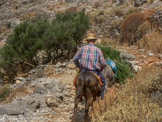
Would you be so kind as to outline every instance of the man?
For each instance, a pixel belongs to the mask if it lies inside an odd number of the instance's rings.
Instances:
[[[101,91],[101,99],[103,99],[105,86],[105,79],[103,75],[102,76],[101,72],[105,65],[105,61],[101,49],[97,48],[94,44],[97,39],[96,39],[94,34],[93,33],[89,33],[87,36],[87,39],[86,39],[88,43],[88,45],[81,47],[78,51],[73,58],[75,64],[77,68],[78,68],[82,71],[89,70],[95,73],[99,76],[101,80],[103,85],[102,84]],[[80,59],[80,63],[79,61]]]

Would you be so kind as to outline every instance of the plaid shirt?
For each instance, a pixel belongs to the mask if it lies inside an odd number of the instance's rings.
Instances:
[[[102,51],[100,51],[102,50],[98,48],[92,44],[88,44],[88,45],[81,47],[78,51],[73,58],[74,61],[79,61],[80,58],[80,64],[81,68],[83,68],[91,70],[101,70],[101,66],[105,65],[105,62]]]

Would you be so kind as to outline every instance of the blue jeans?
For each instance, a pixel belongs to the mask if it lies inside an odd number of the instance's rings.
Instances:
[[[101,99],[103,99],[105,87],[106,82],[105,84],[105,79],[101,72],[97,70],[88,70],[91,71],[98,75],[98,77],[99,75],[102,82],[103,86],[102,84],[101,90],[101,94],[99,95],[101,95]],[[82,68],[81,71],[85,71],[89,69],[86,69]]]

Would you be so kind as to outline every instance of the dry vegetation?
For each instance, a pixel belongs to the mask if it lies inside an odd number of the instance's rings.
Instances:
[[[162,115],[161,104],[161,100],[162,102],[160,89],[162,88],[162,70],[155,67],[145,67],[141,72],[137,73],[133,79],[127,81],[127,83],[119,88],[119,89],[116,88],[117,93],[116,91],[115,95],[113,92],[113,97],[109,104],[107,104],[107,101],[102,104],[104,104],[105,112],[99,111],[99,113],[95,113],[92,118],[92,122],[123,122],[121,121],[128,122],[151,122],[155,121],[159,122],[162,120],[161,113]],[[111,96],[111,94],[109,95],[109,94],[106,96]],[[100,112],[104,113],[102,114],[102,116]],[[101,108],[102,107],[98,108],[101,109]]]
[[[121,32],[125,42],[126,41],[130,44],[128,45],[133,44],[136,31],[141,24],[143,24],[143,22],[145,22],[144,14],[142,13],[135,13],[128,15],[123,21],[120,26],[121,28]]]
[[[143,38],[138,41],[138,48],[144,48],[144,49],[153,51],[155,53],[162,53],[162,34],[161,34],[157,32],[153,32],[153,33],[148,34],[143,37]]]
[[[27,93],[31,93],[31,92],[28,88],[27,90],[27,86],[23,86],[19,88],[13,89],[10,87],[10,84],[6,84],[0,88],[0,104],[5,104],[10,102],[17,96],[23,96],[27,94]]]

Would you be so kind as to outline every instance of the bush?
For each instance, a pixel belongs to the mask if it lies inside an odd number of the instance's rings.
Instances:
[[[138,27],[137,32],[137,33],[141,33],[142,35],[145,34],[150,30],[151,30],[151,26],[149,22],[144,22],[143,24]]]
[[[4,99],[10,95],[11,89],[9,84],[7,84],[3,86],[0,88],[0,101],[4,100]]]
[[[133,13],[137,13],[138,12],[138,8],[136,7],[130,7],[130,9],[129,7],[125,13],[126,16]]]
[[[153,51],[155,53],[162,53],[162,47],[161,49],[162,45],[162,35],[160,33],[154,32],[155,33],[151,33],[146,35],[141,39],[138,41],[138,48],[144,48],[144,49]]]
[[[135,34],[139,26],[145,21],[144,14],[142,13],[135,13],[128,15],[123,21],[121,24],[120,29],[121,27],[121,33],[124,39],[124,41],[127,41],[129,45],[133,44],[134,40]]]
[[[103,102],[101,101],[100,105],[94,107],[99,109],[99,111],[103,110],[101,116],[101,113],[95,114],[92,118],[92,122],[143,122],[153,122],[155,121],[160,122],[161,118],[161,95],[162,95],[160,91],[161,85],[161,79],[160,75],[162,72],[162,70],[158,69],[154,67],[145,67],[142,71],[137,73],[133,76],[135,77],[130,80],[130,78],[127,83],[119,88],[111,88],[111,92],[108,93],[110,94],[105,95],[105,99]],[[112,91],[117,91],[115,92]]]
[[[75,51],[77,44],[79,44],[86,31],[89,26],[89,20],[88,16],[84,14],[84,11],[69,11],[71,12],[57,14],[55,19],[51,22],[47,21],[46,19],[42,19],[38,18],[31,21],[26,21],[20,24],[15,27],[12,34],[8,36],[6,43],[0,52],[0,67],[4,72],[5,70],[6,75],[11,79],[15,76],[19,69],[18,68],[19,65],[24,63],[29,64],[33,66],[37,66],[39,61],[38,52],[45,51],[50,62],[50,60],[52,60],[54,64],[55,63],[57,59],[61,58],[68,59],[72,56]]]
[[[124,14],[123,10],[119,7],[118,7],[114,9],[113,12],[114,15],[119,16],[119,17],[124,15]]]
[[[109,58],[115,62],[117,67],[117,76],[118,74],[117,82],[121,83],[124,82],[125,79],[129,77],[132,77],[132,72],[130,66],[126,62],[121,60],[120,56],[120,52],[113,48],[109,46],[104,47],[106,46],[97,45],[97,47],[99,47],[102,51],[105,58],[105,59]]]
[[[87,15],[86,17],[83,11],[80,12],[76,11],[72,11],[70,12],[58,14],[56,15],[56,19],[53,20],[50,26],[46,31],[43,36],[44,46],[44,48],[48,55],[49,58],[50,56],[54,64],[55,63],[57,59],[63,57],[67,59],[71,58],[71,57],[73,54],[74,50],[78,44],[80,44],[81,41],[89,26],[89,19]]]
[[[110,24],[110,30],[117,29],[119,26],[120,28],[120,25],[121,21],[117,19],[113,20]]]

